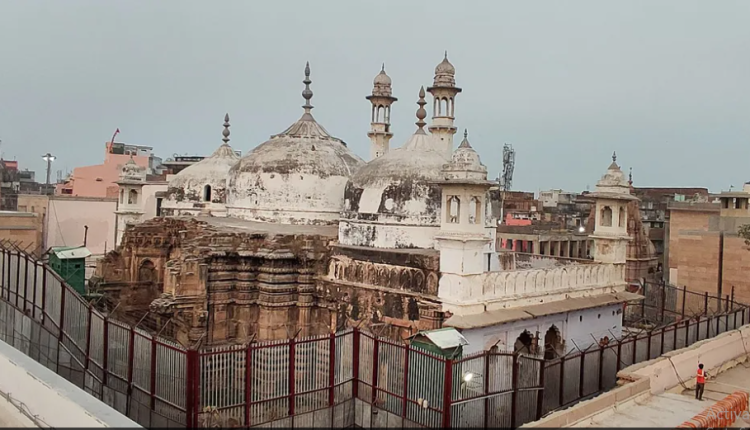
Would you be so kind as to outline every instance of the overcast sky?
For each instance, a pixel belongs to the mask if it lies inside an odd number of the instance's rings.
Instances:
[[[509,143],[517,150],[514,189],[533,191],[557,187],[577,191],[592,187],[608,166],[613,149],[624,171],[632,166],[636,186],[706,186],[715,192],[750,181],[750,1],[631,0],[627,1],[403,1],[123,0],[0,0],[0,136],[4,158],[15,159],[44,179],[43,153],[49,151],[58,156],[53,171],[102,162],[104,146],[118,126],[121,131],[118,141],[152,146],[163,159],[176,153],[208,155],[221,143],[223,113],[231,114],[231,145],[245,153],[285,128],[301,116],[304,64],[311,62],[314,117],[366,160],[369,156],[369,102],[364,100],[383,61],[394,84],[393,147],[402,145],[413,131],[419,86],[428,86],[445,49],[457,70],[456,83],[465,90],[456,99],[456,126],[469,129],[469,139],[495,178],[502,167],[502,144]]]

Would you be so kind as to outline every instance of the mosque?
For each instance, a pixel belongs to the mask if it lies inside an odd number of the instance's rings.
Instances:
[[[446,56],[436,67],[431,87],[416,89],[416,127],[400,146],[392,147],[391,113],[395,101],[391,80],[384,68],[375,76],[370,96],[370,160],[364,161],[313,118],[310,66],[305,66],[302,116],[285,130],[240,157],[229,145],[229,117],[225,117],[223,142],[212,155],[182,170],[169,181],[159,217],[147,220],[128,218],[119,247],[99,262],[96,275],[102,292],[117,301],[120,311],[141,316],[146,309],[159,320],[170,322],[164,332],[183,344],[222,344],[322,334],[347,327],[365,327],[379,335],[404,339],[422,330],[455,327],[468,342],[463,351],[470,352],[496,347],[557,355],[575,346],[581,348],[622,333],[624,303],[642,298],[628,291],[624,275],[629,236],[627,222],[634,198],[615,157],[590,197],[596,202],[592,217],[593,259],[579,260],[540,256],[521,264],[517,253],[495,249],[496,225],[489,206],[490,189],[495,186],[465,130],[458,145],[454,145],[456,99],[463,90],[456,85],[456,70]],[[128,192],[138,192],[139,181],[122,181]],[[427,125],[426,96],[432,99],[432,118]],[[132,165],[122,175],[134,177]]]

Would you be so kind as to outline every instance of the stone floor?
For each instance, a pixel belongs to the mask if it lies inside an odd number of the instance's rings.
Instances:
[[[704,409],[737,390],[750,390],[750,363],[746,362],[718,375],[714,378],[710,377],[707,381],[702,402],[694,398],[695,394],[694,390],[685,390],[681,394],[667,393],[649,397],[643,401],[619,409],[613,413],[603,415],[576,427],[664,427],[673,428],[703,411]],[[732,427],[738,428],[750,426],[740,418]]]

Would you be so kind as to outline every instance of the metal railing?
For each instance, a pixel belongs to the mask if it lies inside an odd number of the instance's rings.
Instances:
[[[314,337],[191,350],[100,313],[67,285],[53,270],[22,251],[0,243],[0,338],[145,427],[212,427],[253,426],[272,423],[283,426],[349,427],[369,418],[373,426],[407,425],[422,427],[516,427],[614,387],[618,370],[749,323],[748,308],[729,297],[719,298],[661,284],[643,284],[640,288],[646,299],[626,306],[624,320],[639,329],[585,350],[552,359],[492,350],[450,358],[354,329]]]

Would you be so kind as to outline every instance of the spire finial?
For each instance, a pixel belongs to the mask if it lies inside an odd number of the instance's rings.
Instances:
[[[223,140],[224,144],[228,144],[229,140],[230,133],[229,129],[230,125],[229,121],[229,117],[228,113],[226,113],[224,119],[224,129],[222,133],[223,137],[222,142]]]
[[[628,181],[630,186],[632,186],[633,182],[632,171],[632,167],[630,167],[629,170],[629,181]]]
[[[416,114],[418,121],[415,123],[418,127],[417,133],[425,133],[423,128],[427,123],[423,120],[427,117],[427,113],[424,107],[427,104],[425,100],[425,91],[423,85],[419,92],[419,99],[417,103],[419,106],[418,111],[417,109]]]
[[[310,103],[313,93],[310,87],[311,82],[310,77],[310,67],[308,61],[305,68],[305,78],[302,82],[305,84],[305,88],[302,93],[302,95],[306,102],[302,107],[305,109],[305,113],[310,113],[310,110],[314,107]]]
[[[385,72],[385,66],[383,62],[382,65],[381,72]]]
[[[465,127],[464,134],[464,139],[467,139],[468,137],[468,131]]]
[[[616,151],[613,151],[612,159],[613,163],[615,163],[617,158]]]
[[[447,59],[447,50],[445,50],[444,57],[444,59],[448,60]]]

